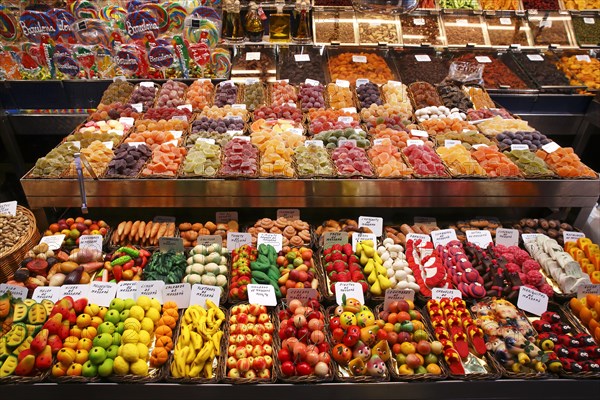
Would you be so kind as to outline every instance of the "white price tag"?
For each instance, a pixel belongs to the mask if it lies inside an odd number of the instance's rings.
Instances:
[[[376,248],[377,244],[377,238],[375,234],[373,233],[362,233],[354,232],[352,235],[352,249],[355,253],[356,250],[356,246],[359,242],[364,241],[371,240]]]
[[[186,121],[186,122],[188,121],[187,116],[183,115],[176,115],[172,117],[171,120],[177,120]]]
[[[542,315],[547,310],[548,302],[548,296],[545,294],[536,290],[523,286],[521,286],[519,290],[519,294],[517,303],[517,307],[522,310],[526,311],[538,316]]]
[[[227,249],[230,253],[235,250],[244,245],[252,245],[252,237],[250,233],[227,232]]]
[[[496,241],[496,245],[513,246],[518,246],[519,242],[519,231],[515,229],[497,228],[496,231],[496,235],[495,239]]]
[[[84,298],[88,299],[89,295],[90,285],[88,284],[79,284],[75,285],[62,285],[63,290],[62,297],[71,296],[75,301]]]
[[[46,243],[51,250],[59,250],[66,236],[63,234],[56,234],[54,235],[46,236],[42,237],[39,243]]]
[[[577,298],[580,299],[584,297],[588,294],[591,294],[600,295],[600,284],[585,284],[583,285],[579,285],[577,291]]]
[[[469,23],[467,19],[458,19],[455,21],[456,25],[461,26],[465,26],[469,25]]]
[[[358,225],[359,228],[366,227],[370,228],[373,233],[378,237],[382,237],[383,223],[383,218],[379,217],[359,216]]]
[[[298,62],[310,62],[310,58],[309,54],[295,54],[294,57],[295,61]]]
[[[304,130],[301,128],[289,128],[287,131],[291,133],[291,134],[298,135],[302,136],[304,134]]]
[[[595,24],[595,19],[590,17],[584,17],[583,20],[585,24],[591,24],[591,25]]]
[[[227,223],[230,221],[238,221],[238,212],[236,211],[226,211],[224,212],[216,212],[216,217],[215,215],[216,223]]]
[[[345,295],[346,299],[353,298],[358,300],[362,304],[364,304],[364,295],[363,290],[361,284],[354,282],[335,282],[335,288],[336,302],[338,305],[342,305],[344,296]]]
[[[406,241],[412,240],[415,242],[419,240],[421,240],[421,242],[431,242],[431,239],[429,235],[424,234],[408,233],[406,236]]]
[[[201,235],[197,237],[197,244],[200,245],[207,247],[214,245],[222,245],[222,237],[219,235]]]
[[[117,288],[116,297],[123,299],[132,299],[136,300],[138,296],[139,284],[140,281],[122,281],[117,284]]]
[[[225,86],[228,85],[235,85],[235,83],[231,80],[225,80],[227,81],[223,81],[219,83],[219,87]]]
[[[530,61],[535,62],[539,62],[544,61],[544,57],[538,54],[527,54],[527,57]]]
[[[193,110],[192,105],[190,104],[185,104],[183,105],[177,106],[177,109],[186,109],[190,111],[191,113]]]
[[[435,248],[439,245],[445,246],[449,242],[457,239],[456,233],[454,229],[445,229],[441,230],[436,230],[431,232],[431,235],[433,242]]]
[[[250,85],[254,84],[259,83],[259,79],[257,78],[247,78],[245,79],[245,83],[246,85]]]
[[[484,147],[488,147],[487,145],[483,144],[475,144],[471,146],[475,149],[483,148]]]
[[[289,288],[286,294],[286,298],[288,301],[296,299],[301,301],[304,306],[311,299],[318,299],[318,293],[316,289],[308,288]]]
[[[162,295],[162,291],[165,285],[165,282],[161,280],[156,280],[152,281],[139,281],[137,297],[144,296],[157,299],[162,305],[163,302]]]
[[[529,150],[529,146],[525,144],[511,144],[511,151],[514,150]]]
[[[373,141],[373,145],[381,145],[385,143],[387,143],[391,144],[391,143],[388,138],[383,138],[379,139],[374,139]]]
[[[306,78],[305,83],[306,85],[315,86],[319,86],[320,84],[320,82],[316,80]]]
[[[299,220],[300,218],[300,210],[298,209],[278,209],[277,212],[277,218],[283,217],[289,220]]]
[[[530,243],[537,242],[538,235],[539,236],[543,234],[534,233],[530,233],[532,234],[522,234],[521,236],[525,245]]]
[[[145,82],[140,82],[140,86],[143,87],[148,87],[153,88],[154,86],[154,82],[143,81]]]
[[[546,20],[543,19],[539,21],[539,27],[541,28],[545,27],[550,28],[552,27],[552,20],[550,20],[546,19]]]
[[[135,122],[135,119],[131,117],[121,117],[120,119],[119,117],[119,122],[124,125],[133,126]]]
[[[348,232],[327,232],[323,234],[323,248],[326,249],[336,244],[344,245],[348,243]]]
[[[415,59],[419,62],[430,62],[431,60],[430,56],[425,54],[417,54],[416,56],[415,54]]]
[[[356,82],[356,87],[359,87],[370,82],[369,79],[357,79]]]
[[[351,124],[355,121],[354,120],[352,117],[346,116],[339,116],[338,118],[338,122],[341,122],[345,124]]]
[[[275,292],[274,287],[270,285],[248,284],[247,287],[248,298],[250,304],[255,304],[267,306],[277,306],[277,300]]]
[[[45,286],[39,286],[33,291],[32,299],[38,302],[40,302],[45,299],[49,300],[53,302],[57,302],[59,300],[63,297],[63,287]]]
[[[340,110],[346,113],[350,113],[355,114],[357,113],[357,109],[354,107],[345,107]]]
[[[103,145],[107,148],[111,150],[113,147],[114,143],[112,141],[108,141],[106,142],[102,142]]]
[[[93,304],[97,304],[100,306],[108,307],[113,299],[114,299],[117,292],[117,284],[113,282],[109,282],[91,281],[90,288],[88,298],[89,303]]]
[[[197,138],[195,143],[200,143],[202,142],[207,143],[213,145],[216,143],[215,140],[216,139],[204,138]]]
[[[68,142],[66,143],[71,143],[75,148],[79,149],[81,148],[81,144],[80,141],[70,141],[72,142]]]
[[[211,79],[201,78],[200,78],[196,80],[199,84],[210,83],[211,83]]]
[[[492,237],[490,231],[486,230],[468,230],[466,233],[467,241],[476,245],[485,250],[489,245],[493,243]]]
[[[257,248],[261,244],[270,245],[274,247],[277,252],[281,251],[282,247],[282,234],[266,233],[258,233],[257,242]]]
[[[415,145],[418,146],[424,146],[425,144],[425,142],[421,140],[417,139],[408,139],[407,142],[407,146]]]
[[[161,252],[168,252],[169,250],[173,250],[176,252],[184,252],[183,240],[182,238],[166,237],[160,237],[159,240],[159,248]]]
[[[141,103],[135,103],[130,105],[130,106],[138,112],[143,112],[143,104]]]
[[[79,248],[82,249],[87,248],[97,250],[101,252],[102,250],[102,245],[103,239],[102,235],[82,235],[79,239]]]
[[[490,63],[493,61],[487,56],[477,56],[475,57],[477,61],[477,62],[482,63]]]
[[[177,304],[178,308],[185,308],[189,307],[190,303],[190,298],[191,288],[188,283],[181,283],[177,284],[164,285],[162,292],[162,296],[163,302],[173,301]]]
[[[229,136],[233,137],[234,136],[239,136],[243,135],[243,130],[227,130],[226,132]]]
[[[343,144],[348,142],[349,143],[353,145],[353,146],[357,146],[357,143],[355,139],[347,139],[341,138],[339,139],[338,140],[338,146],[342,146]]]
[[[336,86],[343,88],[349,88],[350,86],[350,85],[349,81],[345,80],[337,79],[336,80],[335,82]]]
[[[413,18],[413,24],[417,26],[421,26],[425,25],[425,19],[423,18]]]
[[[219,307],[220,301],[221,291],[222,289],[218,286],[211,286],[199,284],[195,284],[191,287],[191,291],[189,299],[189,306],[195,305],[199,305],[206,308],[206,300],[209,299]]]
[[[321,140],[306,140],[304,143],[305,147],[313,146],[320,147],[324,147],[323,141]]]
[[[0,295],[2,295],[9,291],[11,292],[13,298],[18,299],[23,299],[27,298],[28,293],[28,289],[25,287],[17,286],[4,283],[0,284]]]
[[[392,302],[400,300],[407,300],[414,301],[415,292],[411,289],[387,289],[385,292],[384,303],[384,307],[382,308],[386,311],[389,311],[389,306]]]
[[[576,58],[578,61],[591,62],[590,56],[588,55],[576,55]]]
[[[367,63],[367,58],[368,57],[364,56],[353,55],[352,57],[352,61],[355,63]]]
[[[446,148],[450,148],[461,144],[461,141],[459,140],[445,140],[444,144]]]
[[[234,104],[230,107],[233,109],[244,109],[245,111],[246,107],[246,104]]]
[[[252,139],[248,136],[236,136],[235,138],[240,140],[250,142],[250,139]]]
[[[550,153],[552,153],[562,147],[555,142],[551,142],[542,146],[542,148],[545,152]]]
[[[453,289],[437,288],[433,288],[432,291],[432,299],[435,300],[440,300],[444,298],[446,298],[453,299],[457,297],[462,299],[462,293],[458,290]]]
[[[246,61],[250,61],[257,60],[257,61],[261,59],[261,53],[259,52],[249,52],[247,53],[246,54]]]
[[[512,23],[511,18],[507,17],[503,17],[499,19],[500,24],[503,25],[512,25]]]
[[[127,142],[127,146],[128,145],[132,147],[136,147],[136,148],[142,145],[146,145],[146,143],[144,142]]]
[[[568,231],[563,231],[563,239],[565,243],[568,242],[577,242],[578,239],[587,237],[585,236],[584,232]]]
[[[393,87],[397,87],[402,86],[402,83],[398,81],[389,80],[387,83],[389,86]]]
[[[412,128],[410,132],[412,136],[428,138],[429,137],[428,132],[424,130],[413,129]]]

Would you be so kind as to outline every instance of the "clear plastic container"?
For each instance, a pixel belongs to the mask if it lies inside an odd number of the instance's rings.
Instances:
[[[592,47],[600,46],[600,14],[584,14],[578,15],[572,14],[572,23],[573,29],[577,43],[581,46],[594,46]]]
[[[485,23],[481,16],[475,15],[443,14],[442,19],[448,45],[449,46],[462,46],[470,44],[484,46],[488,45],[487,35]]]
[[[358,44],[358,39],[356,29],[355,13],[352,11],[332,10],[326,11],[315,11],[313,14],[313,32],[315,44],[329,44],[333,42],[337,42],[341,44]]]
[[[376,45],[380,43],[393,44],[401,44],[399,29],[399,23],[397,17],[393,15],[386,15],[375,13],[357,13],[356,15],[358,26],[359,43],[362,45]]]
[[[549,45],[556,45],[562,47],[575,47],[573,38],[570,30],[571,16],[567,13],[562,13],[550,12],[548,13],[541,13],[528,16],[528,21],[532,36],[533,46],[541,46],[545,47]]]
[[[516,44],[523,46],[531,46],[531,33],[526,18],[513,15],[515,14],[508,14],[506,15],[487,15],[485,18],[489,38],[491,46],[508,46]]]
[[[401,23],[402,41],[404,45],[417,45],[419,46],[426,43],[432,46],[442,46],[446,45],[446,40],[441,28],[441,24],[438,16],[434,15],[422,15],[417,14],[413,15],[400,16]]]

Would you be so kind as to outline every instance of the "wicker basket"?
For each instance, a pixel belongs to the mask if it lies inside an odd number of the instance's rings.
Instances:
[[[38,243],[41,237],[36,224],[36,219],[33,213],[28,209],[18,204],[16,214],[18,215],[22,214],[28,219],[28,225],[27,229],[20,238],[15,245],[6,251],[0,254],[0,282],[6,282],[11,275],[19,268],[19,264],[30,249]]]

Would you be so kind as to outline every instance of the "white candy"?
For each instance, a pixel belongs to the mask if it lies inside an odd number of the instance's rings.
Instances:
[[[391,251],[388,253],[391,258],[394,259],[398,257],[398,253],[394,251]]]
[[[408,276],[406,272],[402,270],[397,270],[396,272],[395,270],[395,275],[394,275],[397,281],[402,281],[406,280],[407,276]]]
[[[388,268],[392,268],[393,270],[393,260],[391,259],[386,260],[383,264],[382,263],[383,267]]]
[[[382,254],[380,256],[383,261],[386,261],[390,259],[390,253],[386,251]]]
[[[379,246],[377,249],[378,254],[381,256],[383,253],[387,251],[386,247],[382,246]]]
[[[392,268],[388,268],[390,269],[387,269],[387,277],[389,278],[393,276],[395,276],[395,272]]]
[[[391,238],[387,238],[383,240],[383,245],[387,247],[389,245],[393,245],[394,243],[393,239]]]

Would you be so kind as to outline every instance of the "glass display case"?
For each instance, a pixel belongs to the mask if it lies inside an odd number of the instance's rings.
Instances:
[[[313,15],[313,27],[314,43],[322,45],[336,43],[347,45],[353,45],[358,44],[358,38],[354,11],[348,10],[343,10],[331,8],[320,10],[314,10]]]
[[[537,47],[546,47],[550,45],[561,47],[576,47],[571,28],[571,18],[568,12],[539,12],[528,14],[528,23],[531,30],[533,45]]]
[[[398,45],[402,44],[400,37],[400,28],[398,18],[393,15],[389,15],[374,13],[357,13],[356,17],[358,26],[358,37],[360,45],[376,45],[381,44]]]
[[[305,82],[306,79],[316,80],[323,84],[325,83],[326,79],[324,68],[325,63],[324,48],[320,47],[306,46],[280,46],[278,56],[277,79],[288,79],[291,84],[299,84]]]
[[[481,15],[475,15],[460,13],[442,13],[443,28],[445,33],[448,46],[481,46],[479,47],[489,46],[489,42],[485,23]]]
[[[512,13],[504,13],[494,12],[485,15],[485,20],[488,34],[491,46],[498,47],[505,47],[513,45],[517,45],[525,47],[532,46],[531,37],[531,32],[525,16]]]
[[[480,5],[482,10],[522,10],[523,6],[520,0],[479,0]]]
[[[441,26],[439,15],[435,14],[413,13],[414,14],[401,16],[400,19],[403,46],[421,46],[425,45],[434,46],[446,46],[446,39]]]
[[[394,58],[398,68],[402,82],[407,85],[417,81],[425,81],[434,85],[444,80],[448,74],[449,60],[449,54],[431,49],[406,49],[394,52]]]
[[[327,56],[327,65],[330,82],[334,82],[339,79],[348,81],[353,84],[359,79],[367,79],[376,84],[383,84],[390,80],[398,80],[398,73],[391,57],[391,49],[381,50],[355,47],[343,48],[335,48],[329,47],[326,52]]]
[[[231,73],[231,80],[237,83],[244,83],[247,78],[255,78],[265,82],[272,82],[276,80],[276,62],[275,47],[271,46],[245,46],[243,47],[234,47],[233,67]]]

